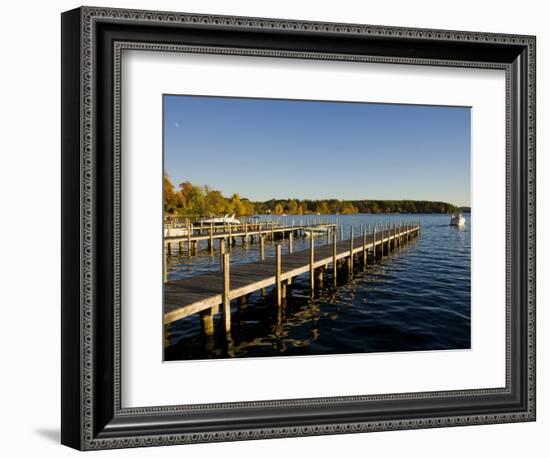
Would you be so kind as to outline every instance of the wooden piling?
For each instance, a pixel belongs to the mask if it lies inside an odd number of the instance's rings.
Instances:
[[[225,239],[220,239],[220,265],[223,270],[223,256],[224,256],[226,252]]]
[[[214,309],[215,308],[211,307],[207,309],[200,312],[201,327],[206,337],[214,335]]]
[[[210,251],[212,254],[214,249],[213,240],[213,223],[212,221],[210,225],[209,238],[209,243]]]
[[[263,260],[265,259],[265,237],[266,236],[262,235],[260,237],[260,259]]]
[[[224,327],[226,333],[229,333],[231,329],[231,325],[230,296],[230,258],[228,253],[223,253],[223,294],[222,307]]]
[[[381,259],[384,255],[384,227],[382,223],[380,225],[380,257]]]
[[[367,232],[363,231],[363,235],[362,239],[363,243],[363,266],[366,267],[367,263]]]
[[[282,288],[281,275],[282,271],[281,250],[281,244],[277,244],[276,249],[276,280],[277,300],[277,304],[279,307],[282,303]]]
[[[343,226],[340,226],[340,240],[342,241],[344,239],[343,236]]]
[[[349,245],[350,253],[348,261],[349,272],[350,276],[353,272],[353,226],[351,226],[350,229],[350,243]]]
[[[317,269],[316,277],[316,281],[319,288],[322,288],[323,286],[323,281],[324,267],[321,267]]]
[[[292,230],[289,234],[289,252],[291,255],[294,251],[293,243],[294,239],[293,233]]]
[[[310,285],[311,293],[313,296],[315,284],[314,271],[314,250],[315,244],[314,242],[313,231],[310,231],[310,263],[309,267],[310,277]]]
[[[376,224],[373,224],[372,233],[372,238],[373,248],[372,253],[373,261],[377,260],[376,259]]]
[[[163,273],[164,278],[164,282],[165,284],[168,280],[168,258],[166,250],[163,250],[164,266]]]
[[[337,272],[338,268],[337,263],[337,233],[335,230],[333,233],[333,274],[334,286],[336,286],[337,282]]]

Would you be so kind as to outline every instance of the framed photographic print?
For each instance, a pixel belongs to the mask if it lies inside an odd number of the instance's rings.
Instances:
[[[527,36],[83,7],[62,14],[62,443],[82,450],[527,421],[535,420],[535,37]]]

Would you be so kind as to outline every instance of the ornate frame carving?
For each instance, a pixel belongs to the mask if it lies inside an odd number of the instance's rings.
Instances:
[[[62,442],[78,449],[96,449],[374,431],[535,420],[535,37],[527,36],[284,20],[83,7],[63,14],[63,112],[63,160],[64,192],[78,193],[63,199],[63,230],[71,236],[64,242],[63,355],[63,374],[64,394],[62,403],[63,419]],[[410,64],[502,69],[506,71],[507,139],[507,233],[506,237],[507,315],[507,383],[504,389],[431,392],[338,398],[326,398],[124,409],[120,403],[120,189],[120,57],[122,49],[142,49],[162,51],[211,53]],[[504,412],[449,414],[434,411],[433,415],[352,421],[328,421],[316,424],[285,424],[247,428],[234,425],[201,431],[186,427],[183,418],[190,413],[232,412],[237,409],[275,409],[279,407],[308,407],[339,404],[346,408],[358,402],[420,401],[424,399],[463,398],[466,404],[474,397],[512,395],[523,397],[518,407]],[[443,43],[456,52],[451,58],[423,56],[384,55],[261,48],[166,43],[161,40],[146,42],[117,37],[117,28],[148,27],[158,31],[157,26],[170,28],[175,35],[180,30],[211,30],[236,31],[244,37],[249,33],[282,33],[289,37],[321,36],[325,39],[352,36],[365,40],[401,43],[405,40],[426,45],[426,50]],[[108,322],[113,335],[111,389],[103,387],[98,380],[107,363],[104,354],[98,355],[97,344],[108,329],[98,330],[97,315],[102,312],[101,294],[113,297],[112,321]],[[103,194],[97,171],[105,165],[99,157],[97,140],[102,134],[112,140],[112,163],[106,166],[113,178],[112,191]],[[111,46],[112,81],[98,93],[99,78],[106,78],[98,52],[107,43]],[[112,258],[112,283],[106,288],[105,281],[98,277],[97,252],[107,250]],[[112,99],[113,120],[109,126],[99,126],[98,108],[107,92]],[[471,60],[463,51],[475,47],[503,52],[497,60]],[[100,226],[105,223],[98,211],[107,199],[112,203],[113,218],[105,235]],[[164,431],[148,427],[149,420],[161,416],[166,425]],[[522,353],[518,355],[510,340],[522,338]],[[515,269],[520,269],[522,276],[518,285],[511,284]],[[131,419],[144,424],[136,429],[125,421]],[[78,326],[78,332],[65,330],[69,326]],[[522,383],[520,391],[511,387]],[[105,24],[109,33],[99,29]]]

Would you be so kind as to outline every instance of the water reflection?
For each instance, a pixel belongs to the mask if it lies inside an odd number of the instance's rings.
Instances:
[[[449,227],[447,215],[423,215],[421,236],[393,251],[381,261],[359,270],[350,278],[339,273],[336,288],[333,284],[332,269],[325,271],[324,288],[317,290],[314,299],[310,297],[308,274],[294,280],[281,307],[277,307],[272,290],[254,293],[242,301],[232,302],[232,329],[229,335],[221,332],[221,314],[215,315],[214,336],[203,336],[198,316],[192,316],[171,324],[164,359],[171,360],[333,354],[364,352],[401,351],[470,348],[470,218],[465,228]],[[217,254],[203,253],[199,250],[196,257],[175,256],[171,259],[172,269],[171,276],[179,278],[220,268]],[[232,246],[232,262],[249,262],[258,258],[258,246],[254,244]],[[392,220],[386,216],[385,220],[378,215],[354,215],[340,218],[346,226]],[[309,240],[294,239],[295,251],[308,248]],[[266,244],[266,257],[273,256],[274,245]],[[397,221],[405,219],[404,215],[395,215]]]

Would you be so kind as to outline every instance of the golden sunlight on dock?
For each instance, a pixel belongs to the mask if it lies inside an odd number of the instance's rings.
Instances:
[[[306,225],[301,222],[286,226],[268,222],[258,222],[230,225],[220,228],[213,225],[198,227],[188,226],[183,236],[165,237],[164,325],[168,324],[194,314],[200,314],[203,331],[207,335],[214,334],[214,315],[222,311],[224,332],[231,332],[230,301],[246,296],[274,285],[276,307],[281,306],[286,296],[287,289],[295,277],[305,274],[309,275],[310,289],[313,297],[316,287],[322,286],[325,272],[331,267],[333,283],[340,274],[351,275],[356,266],[366,266],[368,262],[379,259],[420,234],[420,223],[404,222],[392,225],[360,227],[359,236],[354,236],[352,227],[349,239],[343,241],[343,228],[334,221],[318,220]],[[178,280],[166,281],[166,259],[172,251],[172,244],[178,244],[181,253],[186,247],[190,254],[196,251],[200,240],[207,240],[207,249],[213,250],[214,241],[218,239],[220,246],[220,271]],[[260,242],[259,260],[231,267],[230,254],[225,248],[226,243],[234,244],[237,237],[241,237],[244,244],[255,240]],[[264,247],[266,238],[273,241],[277,239],[288,238],[287,252],[283,254],[282,245],[277,245],[274,257],[266,259]],[[294,236],[310,236],[309,249],[294,252],[293,245]],[[326,241],[323,245],[315,244],[315,236]]]

